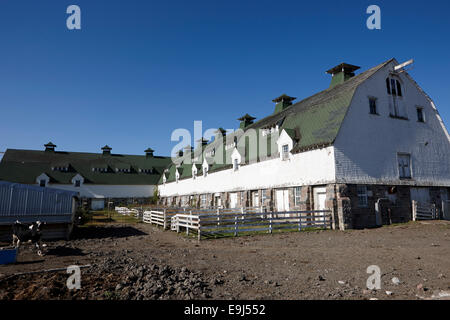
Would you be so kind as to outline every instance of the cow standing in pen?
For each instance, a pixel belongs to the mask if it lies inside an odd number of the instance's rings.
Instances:
[[[18,221],[12,226],[13,232],[13,246],[18,249],[22,241],[23,242],[30,242],[36,246],[38,255],[41,256],[43,255],[41,248],[41,236],[42,238],[41,227],[42,223],[39,221],[35,222],[29,226],[23,224]]]

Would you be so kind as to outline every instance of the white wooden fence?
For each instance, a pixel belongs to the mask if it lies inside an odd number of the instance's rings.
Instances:
[[[173,217],[171,222],[172,230],[179,232],[181,228],[185,229],[187,234],[194,230],[197,234],[199,240],[203,237],[232,235],[247,234],[261,232],[274,233],[272,232],[292,230],[301,231],[305,229],[312,228],[326,229],[331,228],[331,211],[327,210],[319,211],[300,211],[260,213],[262,212],[252,213],[244,213],[240,212],[224,212],[219,215],[213,214],[190,215],[182,214],[178,214]]]

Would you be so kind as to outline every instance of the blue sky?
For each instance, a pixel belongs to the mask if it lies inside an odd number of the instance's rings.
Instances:
[[[0,152],[9,148],[40,149],[50,140],[58,145],[58,150],[98,152],[103,145],[109,144],[115,153],[140,154],[148,147],[155,149],[157,155],[168,155],[176,142],[170,142],[171,132],[178,127],[193,130],[193,120],[202,120],[204,128],[237,128],[237,118],[248,113],[260,119],[273,111],[272,99],[284,93],[303,99],[328,87],[330,79],[324,71],[342,62],[359,65],[365,70],[393,57],[401,62],[414,58],[416,63],[410,73],[435,102],[448,129],[450,122],[450,40],[449,1],[307,1],[210,1],[72,0],[37,1],[1,0],[0,5],[0,118]],[[366,8],[372,4],[381,6],[382,30],[369,31],[366,27]],[[82,30],[73,31],[66,29],[66,8],[72,4],[80,5]]]

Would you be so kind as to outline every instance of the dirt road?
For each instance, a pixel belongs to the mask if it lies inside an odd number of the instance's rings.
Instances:
[[[193,299],[372,299],[420,299],[440,296],[445,299],[445,292],[450,293],[450,223],[441,221],[431,222],[417,222],[369,230],[331,231],[318,231],[197,241],[175,233],[144,224],[117,225],[83,228],[78,231],[75,240],[49,242],[46,255],[42,259],[31,252],[31,246],[23,249],[16,265],[0,266],[0,299],[30,299],[34,298],[55,299],[85,298],[94,299]],[[88,264],[96,266],[82,270],[82,288],[75,293],[67,291],[65,284],[68,275],[64,272],[7,277],[17,273]],[[380,266],[381,274],[381,290],[370,291],[366,289],[367,268],[372,265]],[[140,292],[138,287],[153,281],[147,291]],[[136,273],[140,276],[128,277]]]

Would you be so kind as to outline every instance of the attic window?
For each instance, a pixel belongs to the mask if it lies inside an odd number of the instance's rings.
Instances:
[[[40,187],[46,187],[46,180],[45,179],[41,179],[39,185],[40,183]]]
[[[93,173],[94,172],[98,172],[105,173],[108,171],[107,168],[92,168]]]
[[[424,118],[423,108],[421,107],[417,107],[417,121],[423,123],[425,122],[425,116]]]
[[[239,169],[239,160],[236,158],[235,157],[233,165],[234,171],[238,171]]]
[[[80,180],[76,180],[75,183],[75,187],[80,187],[81,185],[81,181]]]
[[[400,81],[396,79],[391,78],[387,78],[386,80],[387,92],[390,95],[402,97],[402,89]]]

